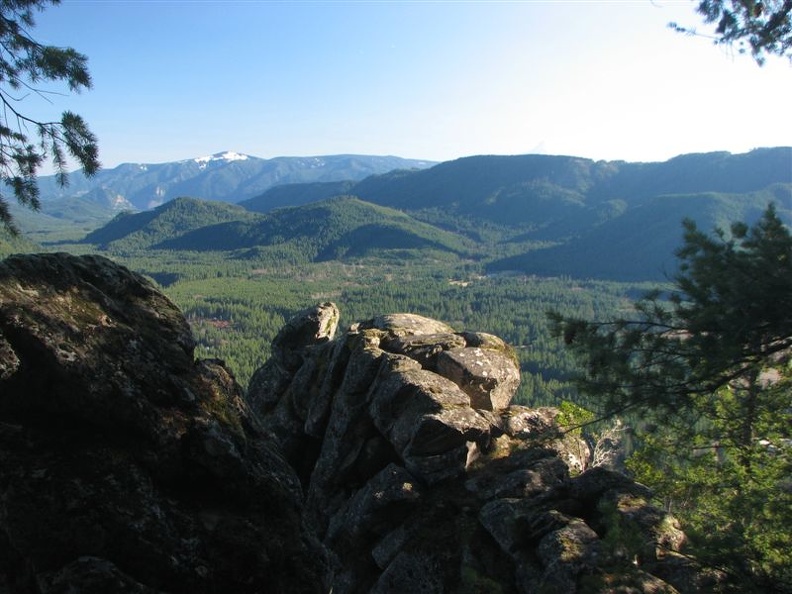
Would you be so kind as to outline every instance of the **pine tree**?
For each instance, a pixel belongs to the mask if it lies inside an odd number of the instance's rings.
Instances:
[[[3,183],[3,189],[10,189],[17,201],[34,209],[40,208],[37,174],[47,158],[51,159],[61,185],[67,184],[66,155],[70,154],[79,164],[86,175],[93,175],[99,168],[97,140],[81,116],[65,110],[58,121],[40,121],[25,114],[18,108],[22,100],[28,94],[46,95],[51,94],[40,87],[41,83],[51,81],[65,83],[69,90],[75,92],[92,87],[87,64],[87,58],[73,49],[43,45],[32,38],[29,31],[35,26],[34,11],[43,10],[46,6],[59,4],[60,0],[0,0],[0,132],[0,179]],[[0,189],[0,222],[13,233],[17,232],[4,195]]]
[[[717,565],[724,564],[743,590],[792,592],[792,407],[792,236],[770,205],[756,225],[734,224],[729,233],[719,230],[712,236],[700,231],[692,221],[684,221],[684,245],[676,252],[681,263],[670,295],[656,292],[639,301],[633,317],[599,323],[552,314],[554,330],[582,361],[585,369],[577,379],[579,390],[596,398],[604,417],[634,411],[646,420],[643,444],[630,463],[638,478],[656,488],[661,499],[687,522],[699,555]]]

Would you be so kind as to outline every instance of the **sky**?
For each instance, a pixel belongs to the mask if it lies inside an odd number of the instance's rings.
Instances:
[[[94,87],[80,93],[25,97],[27,112],[43,119],[69,109],[83,116],[99,139],[101,164],[108,168],[123,163],[162,163],[230,151],[261,157],[363,154],[446,161],[470,155],[535,153],[578,156],[599,160],[663,161],[680,154],[723,150],[738,153],[760,147],[792,145],[792,64],[783,58],[772,58],[761,68],[752,59],[699,36],[684,36],[666,27],[671,20],[707,32],[691,0],[420,1],[88,0],[66,0],[38,14],[33,34],[41,43],[72,47],[87,56]]]

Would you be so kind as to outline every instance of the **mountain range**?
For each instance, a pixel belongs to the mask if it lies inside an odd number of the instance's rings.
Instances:
[[[87,235],[83,241],[107,250],[145,250],[234,251],[237,257],[281,256],[311,261],[366,258],[373,255],[404,258],[427,257],[479,262],[488,273],[514,273],[627,280],[661,280],[674,272],[674,250],[681,242],[681,219],[692,218],[702,229],[727,228],[732,221],[754,222],[771,201],[784,221],[792,224],[792,147],[778,147],[737,154],[723,152],[683,155],[662,163],[633,163],[548,155],[474,156],[433,165],[421,161],[396,160],[400,168],[358,179],[323,179],[330,172],[311,172],[312,160],[300,161],[309,171],[293,175],[310,179],[306,183],[284,182],[232,205],[228,197],[245,195],[241,189],[230,193],[229,186],[252,189],[256,183],[240,178],[231,184],[232,174],[251,158],[229,153],[181,164],[165,164],[162,171],[191,170],[224,172],[217,195],[211,195],[211,183],[192,197],[166,201],[152,210],[124,213]],[[352,163],[379,163],[385,168],[387,157],[326,157],[314,170],[334,165],[339,176],[349,171]],[[126,198],[121,187],[108,185],[84,190],[116,204]],[[127,188],[145,186],[131,174],[123,180]],[[47,205],[51,209],[64,201],[51,198]],[[298,169],[296,160],[287,165]],[[180,186],[174,182],[168,193]]]
[[[703,230],[728,229],[732,222],[740,220],[750,223],[756,220],[769,203],[774,203],[784,221],[792,222],[792,147],[756,149],[743,155],[724,152],[682,155],[662,163],[640,163],[595,161],[575,157],[536,155],[467,157],[420,170],[390,172],[347,185],[309,184],[274,187],[259,196],[239,203],[249,210],[268,212],[286,203],[303,204],[323,199],[335,191],[351,194],[369,202],[404,211],[417,219],[457,232],[489,248],[484,257],[488,272],[519,272],[547,276],[565,275],[623,280],[661,280],[674,273],[674,251],[681,241],[681,219],[692,218]]]
[[[114,168],[100,170],[94,177],[86,178],[80,171],[69,174],[67,187],[59,187],[54,176],[40,177],[39,184],[42,201],[46,203],[57,199],[87,197],[119,209],[148,210],[178,197],[185,196],[230,202],[237,202],[260,194],[271,187],[279,184],[355,180],[397,169],[411,169],[432,166],[434,162],[387,156],[339,155],[308,157],[280,157],[265,159],[227,150],[210,156],[158,164],[122,164]]]

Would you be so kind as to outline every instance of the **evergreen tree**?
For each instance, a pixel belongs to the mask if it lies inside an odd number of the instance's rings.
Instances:
[[[736,44],[740,53],[750,52],[759,65],[763,64],[768,54],[782,56],[792,59],[792,0],[699,0],[697,10],[708,24],[716,24],[714,42],[732,46]],[[671,22],[670,26],[680,32],[691,34],[697,34],[696,30]]]
[[[692,221],[684,221],[684,244],[677,253],[681,266],[671,294],[651,293],[637,304],[634,316],[603,323],[553,315],[554,331],[582,359],[585,369],[577,381],[580,390],[595,397],[605,416],[638,410],[647,423],[642,445],[631,464],[638,477],[654,486],[665,500],[689,524],[699,555],[727,568],[744,590],[792,592],[792,430],[791,356],[792,352],[792,236],[770,205],[756,225],[734,224],[729,235],[721,230],[713,236],[701,232]]]
[[[20,203],[35,209],[39,208],[39,192],[36,180],[37,173],[47,158],[51,159],[61,185],[66,185],[66,153],[70,154],[80,165],[86,175],[93,175],[99,168],[97,140],[81,117],[69,111],[63,112],[59,121],[40,121],[21,112],[18,107],[23,97],[31,93],[43,96],[52,94],[40,87],[42,82],[64,82],[70,91],[79,91],[91,87],[86,57],[73,49],[43,45],[32,38],[29,32],[34,26],[34,11],[43,9],[50,4],[58,4],[61,0],[0,0],[0,139],[0,179]],[[0,190],[0,221],[7,230],[16,233],[6,199]]]

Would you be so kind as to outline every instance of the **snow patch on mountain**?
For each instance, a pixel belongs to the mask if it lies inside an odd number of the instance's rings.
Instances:
[[[224,151],[226,152],[216,153],[212,155],[196,158],[193,160],[203,168],[210,162],[219,161],[229,162],[236,161],[243,161],[251,158],[247,155],[230,151]]]

